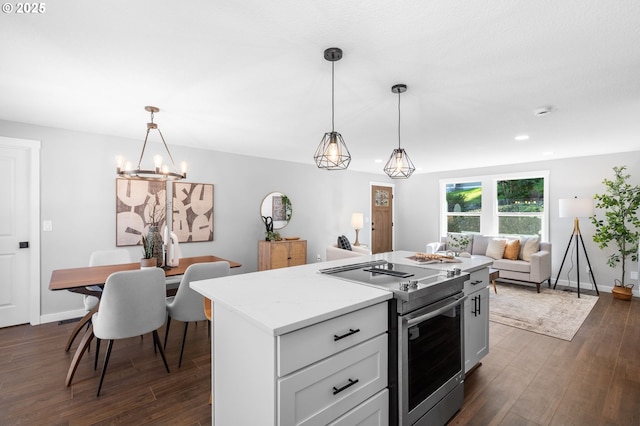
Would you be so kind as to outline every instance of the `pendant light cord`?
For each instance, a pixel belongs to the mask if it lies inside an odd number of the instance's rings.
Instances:
[[[332,62],[332,134],[334,131],[334,66],[335,62],[333,60]]]
[[[401,120],[400,111],[400,92],[398,92],[398,138],[399,144],[398,142],[398,147],[400,150],[400,145],[401,135],[400,131],[401,127],[401,123],[400,118]]]

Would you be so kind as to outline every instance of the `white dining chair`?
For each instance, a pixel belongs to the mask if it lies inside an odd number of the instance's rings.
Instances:
[[[171,321],[173,319],[184,322],[183,334],[179,362],[179,369],[181,366],[189,322],[208,320],[203,309],[204,297],[199,293],[190,288],[189,282],[207,279],[225,276],[229,275],[229,263],[225,261],[217,262],[199,263],[191,265],[187,268],[179,286],[175,296],[167,298],[167,322],[165,334],[164,347],[166,347]]]
[[[97,266],[132,263],[133,261],[130,252],[125,249],[113,249],[109,250],[98,250],[91,253],[89,261],[89,266]],[[96,296],[84,295],[84,307],[87,312],[92,310],[100,300]],[[93,291],[101,291],[100,286],[88,288]]]
[[[158,267],[148,269],[117,272],[110,275],[105,283],[98,311],[92,316],[93,330],[95,337],[101,340],[109,340],[104,360],[100,380],[96,396],[99,396],[108,364],[114,340],[128,338],[152,332],[153,336],[154,347],[160,351],[167,373],[169,369],[157,331],[165,323],[166,313],[166,300],[165,277],[164,271]],[[96,356],[99,351],[99,346],[96,350]]]

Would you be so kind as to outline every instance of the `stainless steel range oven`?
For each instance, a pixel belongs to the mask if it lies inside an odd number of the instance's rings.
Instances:
[[[389,363],[390,425],[443,425],[461,408],[463,400],[464,365],[464,336],[463,305],[465,297],[463,293],[464,281],[469,279],[469,275],[431,270],[379,260],[319,270],[335,277],[392,291],[395,297],[390,304],[389,327]]]

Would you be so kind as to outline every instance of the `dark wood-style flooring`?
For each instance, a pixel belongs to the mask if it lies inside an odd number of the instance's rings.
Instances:
[[[34,327],[26,325],[0,329],[0,425],[51,425],[127,424],[198,425],[211,424],[211,408],[209,404],[210,354],[206,323],[190,326],[182,369],[177,369],[182,324],[174,320],[166,353],[172,373],[166,374],[159,354],[154,354],[151,335],[115,342],[101,397],[95,397],[100,372],[92,370],[95,347],[83,359],[71,387],[65,387],[64,380],[73,353],[65,353],[63,347],[73,324],[50,323]],[[601,297],[572,342],[568,342],[494,323],[490,323],[490,353],[465,382],[465,404],[449,424],[458,425],[640,425],[640,299],[627,302],[613,299],[610,294],[601,293]]]

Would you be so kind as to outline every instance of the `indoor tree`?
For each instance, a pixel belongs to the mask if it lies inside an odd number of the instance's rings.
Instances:
[[[616,179],[610,180],[605,178],[602,183],[606,186],[606,193],[595,195],[596,207],[606,210],[604,218],[600,219],[595,214],[592,218],[592,222],[595,226],[595,231],[593,239],[601,249],[607,248],[609,243],[615,244],[617,251],[610,255],[606,263],[614,269],[620,263],[622,268],[622,273],[620,281],[617,286],[627,287],[624,285],[627,258],[638,262],[638,245],[640,238],[640,220],[637,214],[640,203],[640,186],[627,183],[631,175],[625,174],[626,166],[613,167]]]

